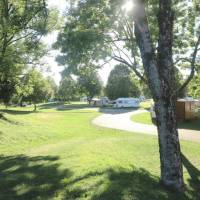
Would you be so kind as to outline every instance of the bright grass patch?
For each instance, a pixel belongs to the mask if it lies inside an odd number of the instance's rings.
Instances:
[[[36,112],[30,112],[31,108],[20,108],[10,109],[4,112],[6,117],[9,121],[0,120],[0,200],[84,200],[165,200],[169,199],[194,200],[200,199],[199,187],[200,185],[200,144],[196,143],[181,141],[183,155],[185,181],[188,186],[188,191],[184,194],[175,193],[164,190],[159,184],[159,155],[158,150],[157,137],[97,127],[91,124],[91,120],[101,113],[90,109],[88,111],[86,105],[81,106],[76,104],[68,105],[54,105],[41,105],[41,109]]]

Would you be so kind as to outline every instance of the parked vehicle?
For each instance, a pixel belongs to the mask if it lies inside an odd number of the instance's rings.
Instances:
[[[91,101],[91,105],[101,107],[108,106],[109,104],[109,99],[106,97],[101,97],[100,99],[98,98],[93,98]]]
[[[137,108],[139,107],[140,101],[138,98],[118,98],[115,102],[114,107],[119,108],[131,108],[129,107]]]

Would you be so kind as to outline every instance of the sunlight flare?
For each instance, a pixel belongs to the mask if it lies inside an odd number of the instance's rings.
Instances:
[[[133,10],[134,4],[133,0],[127,0],[123,6],[122,7],[123,10],[127,12],[131,12],[129,11]]]

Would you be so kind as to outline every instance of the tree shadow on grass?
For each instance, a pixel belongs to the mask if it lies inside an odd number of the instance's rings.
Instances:
[[[5,121],[3,122],[8,122],[8,123],[16,125],[20,125],[22,123],[16,122],[18,121],[11,120],[6,117],[5,117],[3,113],[0,113],[0,120]]]
[[[72,176],[71,172],[68,170],[62,170],[64,171],[59,170],[58,157],[46,156],[29,157],[22,155],[16,156],[0,156],[0,200],[25,200],[46,199],[50,198],[59,190],[63,190],[64,186],[62,182],[63,179]]]
[[[33,113],[33,111],[27,111],[17,110],[5,109],[1,109],[0,112],[9,114],[14,115],[24,115]]]
[[[129,170],[121,169],[115,169],[111,168],[104,171],[90,172],[79,177],[73,178],[71,170],[59,170],[59,157],[47,156],[28,157],[23,155],[16,156],[0,156],[0,200],[31,200],[40,199],[44,200],[53,198],[61,192],[62,198],[60,199],[71,200],[81,199],[100,200],[180,200],[199,200],[199,178],[200,174],[198,169],[191,164],[184,156],[183,158],[183,162],[187,169],[191,177],[189,181],[190,187],[186,193],[178,193],[165,190],[159,183],[159,178],[151,174],[143,168],[133,168]]]
[[[188,179],[189,185],[190,188],[188,189],[190,194],[196,198],[193,199],[198,200],[200,199],[200,170],[195,167],[186,157],[183,153],[182,156],[182,161],[184,166],[187,170],[190,176],[189,181]]]
[[[38,104],[38,108],[42,110],[45,109],[54,109],[60,106],[64,105],[64,102],[53,102],[51,103],[46,103],[39,105]]]
[[[111,168],[103,172],[97,173],[99,172],[89,173],[76,179],[69,183],[69,185],[73,185],[77,182],[82,182],[82,185],[78,187],[74,187],[74,190],[68,191],[65,196],[65,200],[71,199],[75,200],[76,199],[81,199],[87,197],[87,199],[96,200],[170,200],[177,200],[179,199],[184,200],[188,200],[188,196],[183,193],[177,193],[168,191],[163,188],[159,183],[159,179],[151,174],[143,168],[138,169],[134,168],[130,171],[125,170],[123,169],[115,170]],[[90,181],[94,177],[98,177],[99,175],[105,178],[99,178],[92,186],[88,186]]]
[[[112,170],[108,171],[109,183],[106,189],[101,193],[93,197],[92,200],[108,200],[106,199],[113,200],[117,199],[121,200],[125,199],[130,200],[134,199],[141,200],[165,200],[169,199],[172,200],[181,199],[181,200],[185,199],[185,195],[180,193],[181,194],[172,193],[174,192],[166,191],[159,183],[159,179],[156,177],[152,175],[147,171],[141,168],[136,170],[137,169],[130,171],[132,172],[121,171],[117,172]]]

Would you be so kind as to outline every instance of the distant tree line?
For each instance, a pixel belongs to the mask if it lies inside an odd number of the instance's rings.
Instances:
[[[91,103],[90,102],[94,96],[99,96],[102,94],[103,88],[103,84],[96,70],[91,67],[88,67],[81,69],[78,73],[74,74],[68,72],[67,69],[63,71],[62,76],[59,87],[58,92],[57,98],[60,100],[67,101],[69,102],[73,100],[78,100],[82,96],[86,96],[89,103]]]
[[[147,85],[140,81],[126,65],[120,64],[114,67],[109,76],[106,88],[105,87],[105,92],[108,97],[113,100],[118,98],[121,97],[135,97],[144,96],[148,98],[150,98],[151,97],[150,90],[149,90]]]

